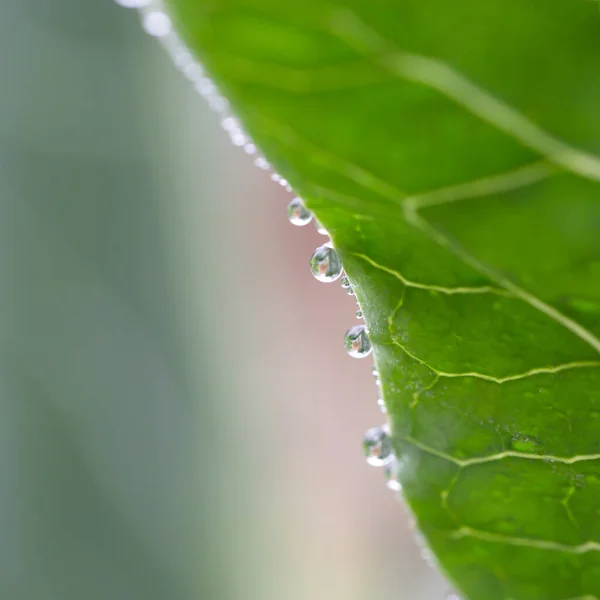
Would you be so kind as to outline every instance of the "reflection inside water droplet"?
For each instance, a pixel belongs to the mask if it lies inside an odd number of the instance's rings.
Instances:
[[[292,199],[287,208],[289,222],[297,226],[303,226],[308,224],[312,219],[312,215],[305,206],[301,198],[297,197]]]
[[[367,460],[368,464],[378,467],[385,466],[395,458],[392,449],[391,440],[387,430],[387,426],[383,426],[375,427],[368,430],[365,435],[363,441],[363,451]]]
[[[365,325],[358,325],[351,328],[346,332],[344,340],[345,348],[350,356],[356,358],[363,358],[369,355],[372,350],[372,346]]]
[[[330,244],[325,244],[315,250],[310,261],[310,268],[312,273],[317,280],[324,282],[330,282],[334,281],[341,275],[342,269],[341,262],[337,253]]]

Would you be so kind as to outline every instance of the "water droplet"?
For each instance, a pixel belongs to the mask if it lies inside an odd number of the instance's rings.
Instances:
[[[234,146],[241,147],[245,145],[247,141],[246,136],[238,130],[237,132],[231,134],[231,140]]]
[[[348,330],[345,335],[344,342],[347,351],[350,356],[356,358],[363,358],[369,355],[372,350],[372,345],[368,336],[365,325],[356,325]]]
[[[206,77],[201,77],[197,82],[195,87],[199,94],[206,98],[210,97],[211,95],[215,93],[216,89],[213,83],[210,79]]]
[[[395,459],[392,449],[391,441],[386,425],[375,427],[368,430],[365,435],[363,441],[363,450],[369,465],[378,467],[386,465]]]
[[[393,460],[388,463],[384,468],[384,475],[386,479],[386,484],[389,489],[396,492],[400,491],[402,487],[399,481],[400,464],[394,455]]]
[[[195,82],[201,78],[204,73],[202,67],[197,63],[190,61],[184,66],[183,66],[182,70],[185,76],[191,81]]]
[[[270,165],[269,164],[264,157],[257,157],[254,162],[255,166],[263,170],[268,170]]]
[[[356,313],[356,317],[357,319],[361,319],[363,318],[363,314],[361,310],[357,310]]]
[[[380,409],[383,414],[387,414],[387,408],[383,399],[382,398],[378,398],[377,403]]]
[[[143,29],[150,35],[156,37],[163,37],[171,33],[172,25],[170,18],[162,11],[151,11],[143,16],[142,25]]]
[[[351,296],[355,296],[355,293],[352,287],[350,287],[347,292],[348,295]]]
[[[379,377],[380,374],[376,366],[374,364],[372,367],[372,374],[375,378]]]
[[[337,253],[330,244],[326,244],[316,249],[311,258],[310,263],[311,271],[315,278],[323,282],[330,282],[334,281],[341,275],[342,269],[342,265]]]
[[[210,96],[207,99],[209,106],[214,112],[221,113],[225,112],[228,109],[229,105],[228,101],[223,97],[217,94]]]
[[[221,126],[225,131],[230,132],[239,129],[239,124],[237,120],[233,117],[226,117],[221,120]]]
[[[121,6],[128,8],[141,8],[149,4],[151,0],[116,0],[116,3]]]
[[[256,154],[257,150],[255,144],[251,143],[247,143],[244,147],[244,149],[245,153],[251,155]]]
[[[186,72],[194,62],[193,58],[190,52],[186,50],[181,48],[180,46],[176,46],[171,52],[173,59],[174,64],[177,69]]]
[[[322,235],[329,235],[327,230],[323,227],[319,221],[315,219],[315,226],[317,230],[318,233]]]
[[[271,180],[275,182],[279,182],[281,178],[280,174],[274,173],[271,176]]]
[[[445,600],[461,600],[461,599],[457,594],[453,593],[449,593],[447,594],[446,595]]]
[[[312,219],[312,214],[306,208],[300,197],[296,197],[289,203],[287,208],[289,221],[294,225],[299,226],[307,225]]]
[[[433,567],[435,567],[435,558],[432,551],[429,548],[425,547],[421,549],[420,554],[421,558],[426,562],[428,566]]]
[[[279,180],[279,184],[283,187],[286,187],[288,185],[288,181],[286,179],[282,178]]]
[[[288,183],[285,187],[286,191],[291,192],[293,191],[292,186]]]
[[[343,276],[340,281],[342,288],[347,289],[349,289],[351,286],[350,282],[347,276]]]

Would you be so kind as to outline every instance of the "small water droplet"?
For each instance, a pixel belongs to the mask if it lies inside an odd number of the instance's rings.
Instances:
[[[244,149],[245,153],[251,155],[256,154],[257,150],[255,144],[251,143],[247,143],[244,147]]]
[[[347,292],[347,295],[351,296],[355,296],[355,293],[352,287],[350,287]]]
[[[420,550],[420,555],[422,559],[426,562],[429,567],[435,567],[435,558],[432,551],[429,548],[425,547]]]
[[[207,99],[209,106],[214,112],[221,113],[225,112],[228,109],[229,105],[228,101],[223,97],[217,94],[210,96]]]
[[[268,170],[270,166],[268,162],[264,157],[257,157],[254,162],[255,166],[263,170]]]
[[[172,51],[173,60],[175,67],[185,73],[188,68],[194,63],[193,58],[190,52],[184,49],[182,49],[178,46],[177,48]]]
[[[457,594],[453,593],[449,593],[445,595],[445,600],[461,600],[461,599]]]
[[[368,463],[372,466],[380,467],[386,465],[395,459],[392,449],[391,440],[386,425],[375,427],[368,430],[365,435],[363,441],[363,450]]]
[[[374,364],[372,367],[372,375],[376,378],[378,378],[380,374],[376,366]]]
[[[347,289],[351,287],[350,281],[349,280],[347,276],[343,276],[340,280],[340,285],[341,283],[342,288]]]
[[[350,356],[356,358],[363,358],[369,355],[372,350],[372,345],[367,332],[365,325],[356,325],[348,330],[345,335],[344,342],[347,351]]]
[[[274,173],[271,176],[271,180],[275,182],[279,182],[281,178],[280,174]]]
[[[389,489],[396,492],[400,491],[402,488],[399,479],[400,464],[394,455],[394,459],[387,464],[384,468],[384,475],[386,479],[386,484]]]
[[[302,198],[296,197],[289,203],[287,208],[289,221],[294,225],[299,226],[307,225],[312,219],[312,213],[305,207]]]
[[[195,82],[201,78],[204,73],[202,67],[197,63],[191,61],[184,65],[182,69],[185,76],[191,81]]]
[[[142,28],[150,35],[156,37],[163,37],[171,33],[172,25],[170,18],[162,11],[152,11],[144,14],[142,21]]]
[[[317,230],[318,233],[322,235],[329,235],[327,230],[323,227],[319,221],[315,219],[315,226]]]
[[[247,141],[246,136],[238,130],[237,132],[232,133],[231,138],[231,140],[234,146],[241,147],[245,145]]]
[[[361,310],[357,310],[356,313],[356,317],[357,319],[361,319],[363,318],[363,314]]]
[[[288,183],[285,187],[286,191],[290,192],[294,191],[292,189],[292,186]]]
[[[150,0],[116,0],[117,4],[126,8],[141,8],[150,4]]]
[[[239,124],[237,120],[233,117],[226,117],[221,120],[221,126],[225,131],[230,132],[239,129]]]
[[[342,265],[337,253],[330,244],[326,244],[316,249],[311,258],[310,263],[311,271],[315,278],[323,282],[331,282],[336,280],[342,273]]]
[[[387,408],[383,399],[382,398],[378,398],[377,403],[380,409],[383,414],[387,414]]]
[[[213,83],[210,79],[206,77],[202,77],[197,81],[196,85],[196,89],[200,95],[206,98],[210,97],[211,95],[215,93],[216,89]]]
[[[279,180],[279,184],[283,187],[286,187],[288,185],[288,181],[286,179],[282,178]]]

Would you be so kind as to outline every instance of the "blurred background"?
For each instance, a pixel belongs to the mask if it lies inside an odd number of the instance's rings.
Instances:
[[[313,249],[323,241],[312,226],[298,229],[288,225],[285,208],[291,196],[269,180],[220,130],[219,121],[155,41],[141,32],[138,15],[107,0],[22,0],[0,3],[0,333],[3,352],[0,373],[0,597],[12,600],[280,600],[442,599],[447,585],[421,558],[411,535],[407,510],[384,485],[382,472],[367,466],[360,452],[363,431],[382,422],[368,360],[352,361],[342,347],[343,332],[356,322],[354,301],[336,284],[318,284],[306,266]]]

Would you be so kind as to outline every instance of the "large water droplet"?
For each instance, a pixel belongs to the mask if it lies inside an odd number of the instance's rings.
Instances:
[[[386,484],[389,489],[396,492],[400,491],[402,488],[399,479],[400,464],[394,455],[393,461],[392,459],[384,468],[384,475],[386,479]]]
[[[123,7],[130,8],[141,8],[149,4],[151,0],[116,0],[116,3]]]
[[[372,345],[368,336],[365,325],[356,325],[348,330],[345,335],[344,342],[347,351],[350,356],[356,358],[362,358],[368,356],[372,350]]]
[[[294,225],[299,226],[307,225],[312,219],[312,215],[305,206],[301,198],[296,197],[292,199],[287,208],[289,221]]]
[[[151,11],[144,15],[142,21],[143,29],[150,35],[156,37],[163,37],[171,33],[172,25],[170,18],[162,11]]]
[[[395,459],[392,448],[391,441],[386,425],[369,429],[366,433],[363,440],[363,450],[369,464],[378,467],[386,465]]]
[[[337,253],[330,244],[326,244],[316,249],[311,258],[310,263],[311,272],[317,280],[324,282],[330,282],[334,281],[341,275],[342,269],[342,265]]]

